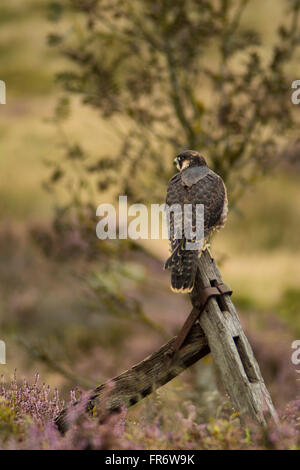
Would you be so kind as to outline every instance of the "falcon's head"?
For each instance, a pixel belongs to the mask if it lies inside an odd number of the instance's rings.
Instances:
[[[186,150],[178,155],[174,160],[174,163],[179,171],[181,171],[189,167],[196,166],[206,166],[206,162],[203,156],[201,155],[196,151],[190,150]]]

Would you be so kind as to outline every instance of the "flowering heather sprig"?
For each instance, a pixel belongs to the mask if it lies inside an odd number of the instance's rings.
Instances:
[[[270,421],[265,429],[261,429],[257,428],[253,433],[253,441],[257,449],[269,449],[273,450],[292,449],[300,450],[300,434],[299,430],[300,418],[300,397],[286,405],[284,412],[279,412],[280,423],[277,427],[274,422]]]
[[[57,429],[53,422],[48,422],[43,425],[36,423],[29,427],[24,438],[21,440],[13,436],[5,446],[6,449],[28,449],[33,450],[37,449],[60,450],[95,450],[120,449],[130,449],[134,448],[132,442],[123,439],[122,416],[111,416],[104,424],[100,424],[98,419],[92,419],[86,415],[83,415],[78,422],[73,425],[65,435],[62,435]]]
[[[204,422],[199,409],[193,404],[188,402],[179,408],[177,413],[169,412],[164,414],[165,407],[155,406],[150,415],[146,413],[147,404],[142,405],[136,418],[129,418],[125,429],[126,409],[121,407],[119,413],[105,415],[105,399],[109,399],[109,393],[113,384],[109,384],[104,394],[104,399],[91,410],[92,416],[85,412],[90,399],[90,392],[84,393],[72,390],[69,405],[65,408],[56,389],[53,393],[45,384],[39,386],[39,376],[37,373],[31,385],[25,380],[19,385],[15,374],[11,383],[5,383],[3,377],[0,386],[0,449],[47,449],[51,450],[122,449],[145,449],[149,448],[162,449],[300,449],[299,423],[300,397],[290,403],[280,415],[280,427],[271,422],[264,429],[249,422],[247,427],[241,425],[236,413],[230,414],[230,409],[223,413],[222,418],[212,416],[208,422]],[[60,433],[54,421],[63,408],[65,410],[69,428],[64,435]]]
[[[296,429],[300,432],[300,395],[298,396],[297,396],[295,400],[291,401],[286,407],[285,411],[282,413],[281,417],[283,421],[289,423],[294,424]]]
[[[83,393],[79,390],[72,390],[69,405],[66,409],[66,418],[69,424],[69,430],[64,436],[59,432],[55,423],[55,419],[64,408],[64,402],[59,399],[59,395],[57,390],[51,393],[50,387],[45,385],[39,386],[39,374],[35,374],[34,383],[30,384],[25,380],[19,385],[15,373],[11,382],[5,383],[3,376],[0,384],[0,448],[5,449],[47,449],[51,450],[70,449],[78,450],[89,449],[132,448],[132,444],[123,438],[126,410],[122,408],[119,413],[107,416],[103,422],[100,418],[99,410],[94,412],[92,418],[85,412],[90,398],[90,392]],[[2,429],[1,423],[3,417],[6,427]]]
[[[54,420],[64,406],[64,401],[60,400],[58,390],[56,389],[51,393],[50,387],[43,384],[39,387],[39,374],[36,372],[33,384],[29,384],[24,378],[22,385],[19,385],[17,381],[16,370],[12,381],[8,384],[5,383],[4,376],[1,377],[0,392],[0,397],[5,404],[7,406],[15,411],[17,417],[30,416],[34,422],[42,423],[48,420]]]

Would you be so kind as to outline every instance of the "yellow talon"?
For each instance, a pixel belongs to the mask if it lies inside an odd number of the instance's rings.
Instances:
[[[207,250],[207,253],[208,251],[210,258],[213,260],[214,259],[211,251],[210,248],[211,247],[210,243],[207,243],[205,246],[205,250]]]

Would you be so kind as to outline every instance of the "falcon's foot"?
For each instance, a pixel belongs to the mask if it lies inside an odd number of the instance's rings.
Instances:
[[[206,251],[205,250],[209,253],[210,258],[213,260],[214,258],[212,254],[211,249],[210,250],[211,246],[210,243],[205,243],[205,244],[202,251]]]

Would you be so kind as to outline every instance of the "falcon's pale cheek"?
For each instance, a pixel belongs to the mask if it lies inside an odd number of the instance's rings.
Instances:
[[[190,162],[186,160],[187,161],[184,161],[182,165],[181,170],[183,170],[189,167]]]

